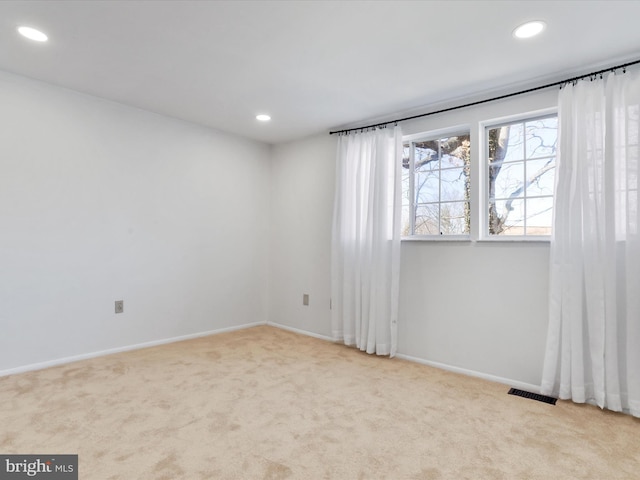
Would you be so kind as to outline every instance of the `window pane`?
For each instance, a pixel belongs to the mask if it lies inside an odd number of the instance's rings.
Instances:
[[[491,199],[488,205],[488,210],[489,228],[488,230],[490,235],[499,235],[502,231],[501,218],[496,205],[495,200]]]
[[[553,195],[554,191],[555,169],[555,157],[551,159],[535,160],[527,161],[527,173],[528,183],[530,183],[527,188],[526,196],[532,196]]]
[[[440,195],[439,188],[439,178],[438,171],[432,172],[420,173],[416,174],[415,186],[416,194],[416,204],[439,201]]]
[[[504,157],[504,161],[513,161],[522,160],[524,157],[524,125],[521,123],[503,127],[508,129],[508,137],[507,150]]]
[[[454,169],[441,170],[442,184],[440,201],[468,200],[467,196],[468,194],[467,189],[468,169],[464,168],[454,168]]]
[[[524,199],[516,199],[514,200],[495,200],[495,215],[492,233],[496,235],[524,235]]]
[[[415,235],[439,235],[439,204],[433,204],[429,205],[420,206],[416,208],[415,229]]]
[[[415,143],[415,171],[426,171],[439,168],[438,149],[438,141],[436,140],[431,141],[419,142]]]
[[[508,198],[512,196],[516,197],[520,197],[524,195],[524,162],[517,162],[515,163],[503,164],[499,171],[495,179],[494,192],[490,192],[494,198]]]
[[[526,235],[550,235],[552,227],[552,220],[553,198],[549,197],[547,198],[543,198],[527,199],[526,208],[527,220]]]
[[[518,124],[514,125],[510,125],[493,128],[487,131],[487,137],[489,144],[489,156],[488,160],[490,165],[499,164],[504,161],[511,161],[522,160],[524,157],[524,129],[523,124]]]
[[[442,203],[440,213],[441,218],[440,233],[443,235],[469,234],[469,208],[467,202],[457,202],[455,203]]]
[[[532,121],[525,124],[526,138],[526,158],[535,158],[545,156],[555,155],[557,138],[557,117],[549,118]]]
[[[470,158],[470,135],[460,135],[458,136],[445,138],[441,139],[441,168],[458,167],[462,167],[469,164]]]

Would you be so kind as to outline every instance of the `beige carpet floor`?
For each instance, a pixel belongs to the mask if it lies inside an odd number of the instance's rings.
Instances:
[[[0,453],[78,454],[80,479],[398,479],[640,479],[640,421],[629,416],[563,401],[554,406],[506,394],[509,387],[396,359],[378,358],[340,345],[265,326],[78,362],[48,369],[0,378]]]

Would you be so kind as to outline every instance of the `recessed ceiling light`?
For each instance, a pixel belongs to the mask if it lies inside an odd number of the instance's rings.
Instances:
[[[539,34],[544,30],[546,26],[545,22],[541,21],[532,21],[521,25],[513,31],[513,35],[518,38],[529,38],[535,36]]]
[[[271,120],[271,117],[268,115],[264,114],[260,114],[256,116],[257,121],[266,122]]]
[[[30,27],[24,26],[20,26],[17,30],[23,36],[32,40],[40,42],[45,42],[48,40],[48,36],[44,33],[36,29]]]

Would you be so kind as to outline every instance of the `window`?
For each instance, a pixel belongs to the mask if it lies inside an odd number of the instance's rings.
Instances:
[[[547,239],[551,235],[554,203],[555,170],[558,135],[558,120],[555,111],[548,110],[473,124],[479,127],[480,141],[484,146],[479,153],[472,149],[469,126],[406,136],[403,143],[402,176],[402,236],[430,240],[435,239],[532,240]]]
[[[402,229],[402,236],[435,236],[470,235],[470,136],[467,132],[448,136],[427,136],[404,143],[402,184],[403,182]]]
[[[552,115],[486,127],[485,132],[487,171],[488,209],[486,231],[490,237],[505,236],[546,236],[551,235],[557,139],[557,115]]]

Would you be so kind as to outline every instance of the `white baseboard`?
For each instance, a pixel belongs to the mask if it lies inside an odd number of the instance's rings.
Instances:
[[[540,393],[540,386],[510,379],[485,373],[459,367],[452,366],[407,355],[401,354],[397,354],[396,357],[402,359],[430,366],[441,369],[490,381],[497,383],[508,385],[512,387],[534,393]]]
[[[334,342],[334,339],[328,336],[323,335],[292,327],[277,323],[273,322],[267,322],[267,326],[268,325],[296,333],[324,340]]]
[[[261,325],[265,325],[265,321],[237,326],[233,326],[202,332],[174,337],[157,340],[131,345],[77,355],[31,364],[9,369],[0,370],[0,377],[37,370],[102,356],[134,350],[187,340],[207,336],[228,332],[249,328]]]

